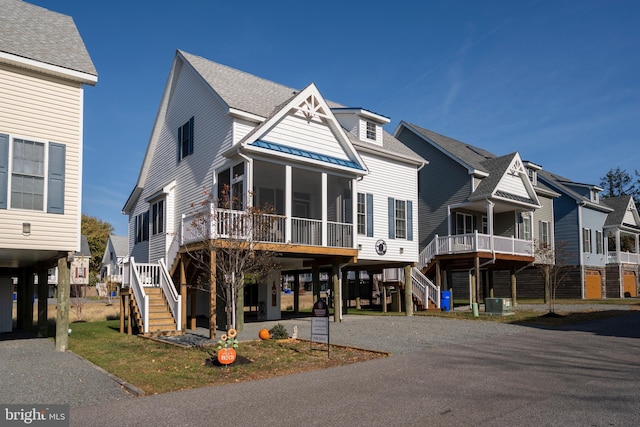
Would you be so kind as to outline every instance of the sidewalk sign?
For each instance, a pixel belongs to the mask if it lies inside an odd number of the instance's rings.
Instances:
[[[321,299],[317,300],[312,308],[311,329],[311,342],[317,342],[327,344],[328,358],[330,350],[329,333],[329,310],[325,301]]]

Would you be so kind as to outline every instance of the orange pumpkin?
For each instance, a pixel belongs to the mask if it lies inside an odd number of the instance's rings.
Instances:
[[[271,337],[269,330],[265,328],[264,328],[259,331],[259,338],[263,340],[269,340]]]
[[[217,356],[218,362],[224,365],[227,365],[233,363],[236,359],[236,353],[235,349],[231,348],[223,348],[219,350],[218,349]]]

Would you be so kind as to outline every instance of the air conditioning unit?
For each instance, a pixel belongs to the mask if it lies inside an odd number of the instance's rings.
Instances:
[[[511,298],[485,298],[485,313],[492,315],[513,315],[513,304]]]

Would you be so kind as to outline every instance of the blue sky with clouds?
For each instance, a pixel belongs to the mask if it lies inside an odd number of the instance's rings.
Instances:
[[[607,171],[617,166],[631,173],[640,167],[640,2],[632,0],[448,1],[397,0],[390,2],[324,0],[320,2],[283,1],[153,0],[28,0],[29,2],[73,17],[99,73],[98,86],[85,88],[85,140],[83,190],[83,212],[114,224],[116,234],[127,234],[127,218],[120,212],[135,183],[176,48],[298,89],[314,82],[327,99],[349,106],[366,108],[392,118],[386,129],[391,134],[401,119],[502,155],[519,150],[523,158],[579,182],[598,184]]]

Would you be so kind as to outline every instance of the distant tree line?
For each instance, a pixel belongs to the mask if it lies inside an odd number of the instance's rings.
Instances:
[[[605,176],[601,177],[600,187],[603,188],[602,197],[614,197],[628,195],[632,196],[637,207],[640,202],[640,173],[636,169],[633,175],[617,166],[615,169],[610,169]]]

